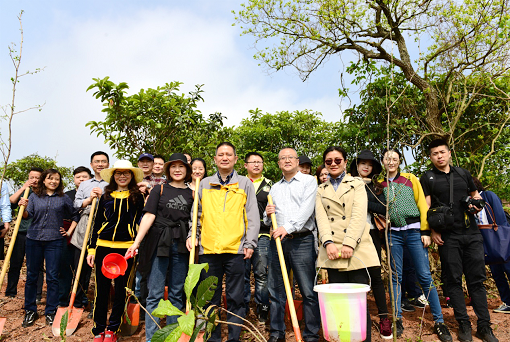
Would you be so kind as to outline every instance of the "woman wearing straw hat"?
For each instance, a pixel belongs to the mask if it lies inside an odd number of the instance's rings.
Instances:
[[[105,277],[101,271],[102,262],[105,256],[111,253],[116,253],[124,255],[135,239],[144,204],[144,198],[139,189],[137,184],[143,180],[143,171],[132,166],[130,161],[120,160],[115,163],[112,168],[102,170],[100,174],[103,180],[109,183],[104,189],[104,193],[100,198],[93,230],[88,250],[87,263],[91,268],[95,263],[95,304],[93,313],[94,325],[91,332],[95,335],[94,342],[117,342],[117,332],[120,326],[126,298],[126,292],[125,288],[134,275],[134,259],[128,259],[128,267],[124,275],[117,277],[114,281],[115,294],[111,313],[107,325],[108,297],[110,290],[111,279]]]
[[[369,150],[362,150],[358,155],[351,163],[350,168],[350,172],[353,177],[361,177],[365,184],[368,200],[368,210],[366,219],[370,226],[370,235],[377,252],[380,261],[381,259],[381,237],[374,221],[374,214],[386,215],[386,201],[383,192],[382,186],[378,183],[376,178],[382,172],[382,167],[379,161],[375,158],[373,153]],[[378,310],[378,314],[380,318],[379,329],[380,336],[384,339],[391,339],[393,336],[391,323],[388,317],[388,310],[384,283],[381,276],[381,267],[378,266],[369,268],[372,290]]]
[[[364,183],[360,178],[356,178],[346,174],[347,156],[346,152],[342,147],[335,146],[327,148],[323,155],[323,160],[331,178],[319,186],[316,198],[316,217],[319,233],[320,243],[319,250],[318,265],[327,269],[330,283],[352,283],[369,284],[369,278],[365,267],[380,266],[378,256],[369,234],[370,227],[366,219],[367,211],[367,196]],[[370,315],[367,308],[367,332],[366,341],[371,341],[370,330]]]
[[[169,162],[163,164],[168,184],[156,185],[152,191],[143,210],[144,216],[140,224],[139,234],[126,254],[134,252],[140,245],[145,236],[144,244],[140,249],[140,260],[138,269],[141,273],[148,274],[148,284],[147,311],[151,312],[157,308],[159,301],[164,297],[165,280],[168,270],[171,275],[168,285],[168,298],[173,305],[179,309],[184,308],[183,291],[188,267],[189,253],[185,245],[189,228],[190,214],[193,201],[192,190],[185,184],[191,177],[191,167],[188,163],[185,154],[175,153],[170,156]],[[159,318],[153,317],[146,314],[146,340],[150,341],[153,335],[158,330],[154,320],[159,322]],[[172,316],[167,318],[167,324],[177,322],[177,316]]]

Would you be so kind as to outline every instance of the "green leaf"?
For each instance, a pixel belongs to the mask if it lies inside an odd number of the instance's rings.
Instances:
[[[66,311],[62,316],[60,324],[60,336],[64,342],[66,339],[66,331],[68,320],[69,312],[67,309]]]
[[[182,330],[186,335],[191,336],[193,333],[193,331],[195,323],[195,312],[191,310],[188,314],[185,315],[178,318],[178,323]]]
[[[161,299],[159,303],[157,308],[152,312],[152,315],[156,317],[162,318],[165,316],[173,316],[177,315],[180,316],[185,314],[180,310],[173,306],[169,300],[165,300]]]
[[[156,331],[153,336],[151,340],[151,342],[163,342],[167,341],[167,339],[174,335],[174,332],[178,332],[178,336],[180,337],[182,333],[182,331],[177,322],[166,326],[161,329]],[[175,340],[176,341],[179,339]]]
[[[214,276],[210,276],[203,280],[199,285],[197,289],[196,296],[196,300],[195,305],[198,307],[204,307],[206,303],[211,300],[217,287],[218,282],[218,278]]]
[[[189,266],[189,268],[187,276],[185,280],[184,288],[186,295],[187,298],[190,299],[191,293],[194,288],[195,287],[199,280],[200,274],[203,268],[207,273],[209,267],[207,263],[203,263],[201,264],[194,264]]]

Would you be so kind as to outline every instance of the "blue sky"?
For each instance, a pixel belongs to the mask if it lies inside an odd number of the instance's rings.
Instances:
[[[247,116],[250,109],[258,108],[271,113],[282,110],[310,109],[322,112],[327,121],[336,121],[342,118],[341,110],[348,106],[338,98],[341,71],[349,56],[335,57],[314,73],[308,81],[302,82],[293,68],[269,74],[254,60],[253,37],[240,35],[240,27],[231,25],[235,22],[231,10],[239,10],[241,1],[212,1],[208,0],[170,1],[14,1],[0,0],[0,105],[8,104],[12,95],[10,79],[15,71],[8,57],[8,45],[12,42],[19,43],[19,25],[16,16],[23,10],[24,43],[21,70],[25,71],[45,67],[42,73],[23,77],[18,87],[16,104],[19,109],[45,103],[42,111],[32,111],[20,114],[14,119],[12,161],[35,152],[50,157],[56,157],[59,164],[66,166],[88,165],[90,153],[99,149],[111,152],[100,137],[95,137],[85,125],[89,120],[103,120],[101,103],[86,91],[93,78],[109,76],[113,82],[128,82],[132,94],[141,88],[156,87],[171,81],[184,81],[181,91],[186,93],[194,88],[194,84],[204,84],[204,101],[199,108],[204,115],[218,111],[227,117],[227,126],[236,125]],[[5,138],[6,123],[1,121],[2,132]]]

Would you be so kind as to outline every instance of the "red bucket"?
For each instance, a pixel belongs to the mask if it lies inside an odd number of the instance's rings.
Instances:
[[[117,253],[111,253],[107,255],[103,260],[101,270],[103,274],[106,278],[113,279],[117,278],[119,276],[124,275],[127,268],[127,261],[126,261],[129,257],[126,258],[121,255]]]

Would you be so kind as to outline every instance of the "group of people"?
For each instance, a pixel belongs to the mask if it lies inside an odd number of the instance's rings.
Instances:
[[[119,160],[110,167],[108,154],[99,151],[92,154],[90,165],[94,173],[84,166],[74,170],[75,189],[64,194],[60,172],[33,168],[25,185],[10,197],[10,203],[27,206],[23,218],[25,230],[20,230],[8,278],[7,296],[14,296],[24,252],[27,260],[24,328],[37,321],[37,296],[44,260],[46,271],[47,295],[45,312],[47,324],[52,324],[58,306],[68,306],[72,273],[76,269],[84,238],[88,241],[86,266],[79,280],[80,284],[75,306],[87,306],[87,292],[91,271],[95,269],[95,289],[92,313],[94,342],[116,342],[126,302],[125,286],[133,288],[150,313],[156,308],[168,285],[168,298],[175,307],[184,310],[183,291],[191,248],[191,222],[194,200],[198,200],[198,223],[196,243],[199,263],[208,263],[209,271],[201,277],[213,275],[222,280],[225,275],[225,290],[228,322],[240,324],[228,324],[228,341],[238,341],[251,297],[250,277],[254,275],[256,312],[259,321],[270,321],[270,342],[285,342],[285,306],[287,300],[275,240],[280,237],[286,266],[293,274],[303,300],[304,341],[319,341],[320,317],[317,293],[313,290],[317,267],[325,269],[330,282],[371,284],[379,315],[379,334],[386,339],[392,338],[392,329],[381,272],[381,247],[387,239],[391,254],[392,284],[397,319],[394,323],[398,336],[402,336],[403,269],[406,263],[412,264],[422,292],[429,304],[434,322],[433,330],[441,341],[452,341],[451,333],[444,321],[437,291],[431,276],[427,247],[433,242],[438,245],[445,282],[443,288],[448,294],[458,325],[458,340],[472,341],[471,325],[467,314],[462,283],[464,274],[475,313],[478,318],[476,336],[487,342],[499,341],[492,332],[484,285],[485,273],[483,242],[477,226],[483,208],[462,201],[466,196],[475,200],[482,199],[468,171],[451,165],[451,153],[445,140],[433,140],[428,147],[433,168],[419,179],[411,173],[400,173],[401,153],[395,149],[384,150],[378,159],[370,150],[363,150],[349,162],[347,152],[340,146],[327,147],[322,156],[323,164],[317,168],[316,177],[311,176],[312,161],[289,147],[278,152],[278,164],[283,178],[274,182],[264,177],[264,157],[258,152],[249,152],[243,160],[247,176],[239,175],[235,169],[238,158],[235,146],[226,141],[217,146],[214,160],[217,171],[208,176],[205,160],[180,153],[173,153],[166,162],[161,155],[141,154],[136,168],[127,160]],[[114,280],[115,293],[111,313],[107,316],[111,280],[101,273],[102,260],[111,252],[125,255],[128,261],[128,271]],[[431,226],[427,219],[428,209],[445,203],[449,204],[454,219],[446,226]],[[145,314],[146,341],[150,341],[157,329],[158,318]],[[90,210],[96,212],[91,237],[84,236]],[[222,284],[215,291],[211,304],[221,306]],[[221,330],[218,326],[212,333],[210,341],[221,342]],[[27,187],[33,192],[27,200],[19,197]],[[501,289],[509,288],[502,268]],[[381,230],[380,218],[387,215],[389,219]],[[277,228],[272,228],[270,217],[275,214]],[[167,317],[167,324],[177,322],[177,316]],[[11,220],[1,209],[3,223]],[[372,326],[367,307],[367,328]],[[268,195],[272,196],[274,204],[268,204]],[[98,199],[96,207],[91,208],[94,198]],[[366,341],[372,340],[369,328]],[[5,235],[7,223],[0,234]]]

